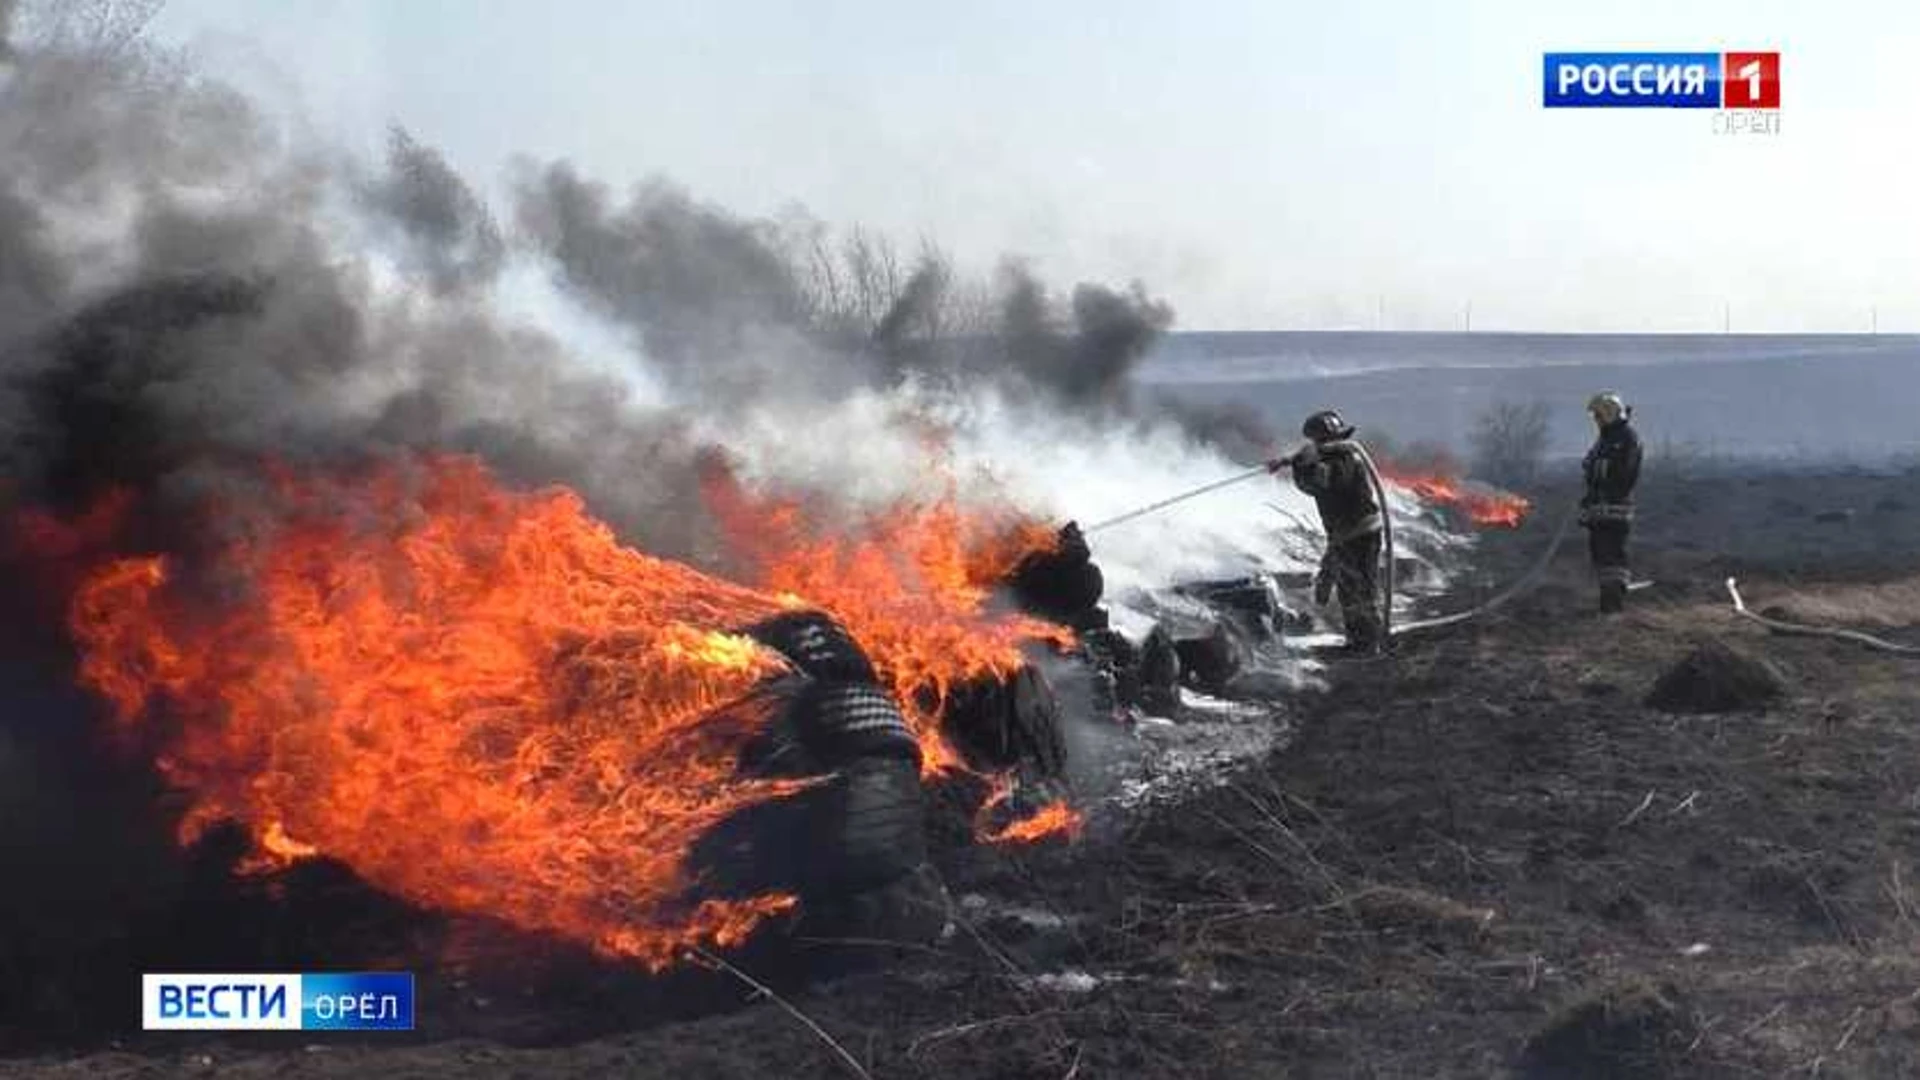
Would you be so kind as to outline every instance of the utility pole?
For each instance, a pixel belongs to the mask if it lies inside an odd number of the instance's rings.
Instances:
[[[1464,327],[1466,332],[1472,333],[1472,300],[1467,300],[1464,311]]]
[[[1731,323],[1730,314],[1730,302],[1723,302],[1723,334],[1730,334]]]
[[[1870,308],[1870,333],[1877,336],[1877,305]]]

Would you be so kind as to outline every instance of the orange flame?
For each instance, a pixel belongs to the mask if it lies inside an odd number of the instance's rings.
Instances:
[[[83,683],[111,703],[124,730],[151,729],[162,714],[171,722],[159,768],[190,796],[183,841],[221,820],[239,821],[256,839],[259,867],[322,854],[343,861],[370,884],[428,907],[488,915],[662,967],[696,943],[732,944],[796,901],[783,895],[701,900],[685,854],[711,827],[741,808],[793,793],[809,782],[754,780],[736,775],[737,755],[763,718],[743,702],[785,660],[732,630],[799,605],[820,607],[842,620],[897,693],[934,770],[962,767],[940,732],[939,708],[950,688],[970,677],[1015,671],[1022,638],[1058,633],[1044,623],[987,612],[988,585],[1046,533],[1027,521],[983,526],[945,503],[895,509],[851,539],[821,534],[789,504],[755,505],[729,485],[708,486],[737,540],[755,540],[763,557],[752,589],[623,547],[570,491],[509,492],[474,459],[439,458],[342,482],[273,473],[279,506],[243,518],[212,567],[230,595],[217,604],[174,581],[176,568],[161,557],[122,558],[90,572],[70,607]],[[1064,808],[1023,833],[1074,827]]]
[[[985,835],[985,839],[993,843],[1031,843],[1055,835],[1063,835],[1070,839],[1078,837],[1084,823],[1082,814],[1071,807],[1063,800],[1054,800],[1027,818],[1017,820],[998,830]]]
[[[1010,677],[1022,666],[1021,644],[1032,640],[1070,644],[1070,638],[1057,626],[1017,614],[988,612],[987,602],[994,587],[1026,553],[1051,547],[1054,533],[1036,521],[1012,515],[997,521],[961,512],[951,492],[929,502],[903,501],[850,530],[831,531],[810,519],[798,500],[750,497],[722,462],[711,461],[703,479],[705,497],[737,554],[750,563],[750,579],[763,590],[801,596],[838,619],[870,654],[883,680],[892,688],[921,744],[925,775],[964,769],[963,759],[941,731],[941,713],[955,686],[978,677]]]
[[[348,488],[280,478],[284,517],[227,547],[217,565],[243,584],[238,599],[215,608],[170,587],[171,566],[157,557],[120,560],[89,576],[71,608],[85,684],[106,697],[129,728],[146,722],[157,699],[181,725],[160,764],[165,775],[192,795],[183,840],[226,818],[246,824],[271,862],[323,852],[345,862],[369,883],[431,907],[491,914],[523,927],[556,931],[658,967],[691,942],[736,940],[763,917],[792,905],[788,896],[694,903],[683,855],[698,835],[738,808],[796,790],[796,783],[739,779],[734,766],[743,731],[712,731],[711,714],[783,666],[779,657],[723,630],[779,611],[775,599],[621,547],[569,492],[508,493],[472,460],[433,461],[415,488],[395,469]]]
[[[1411,492],[1426,502],[1454,507],[1462,511],[1474,524],[1491,527],[1518,528],[1531,508],[1529,500],[1517,495],[1481,486],[1471,486],[1443,474],[1408,471],[1390,465],[1382,467],[1382,478],[1387,482]]]

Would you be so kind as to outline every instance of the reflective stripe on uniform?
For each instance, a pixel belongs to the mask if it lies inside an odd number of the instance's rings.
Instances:
[[[1621,566],[1600,566],[1595,569],[1597,581],[1602,584],[1616,584],[1625,585],[1631,583],[1631,572],[1629,568]]]
[[[1590,522],[1630,522],[1634,520],[1634,508],[1632,504],[1594,503],[1585,508],[1585,519]]]

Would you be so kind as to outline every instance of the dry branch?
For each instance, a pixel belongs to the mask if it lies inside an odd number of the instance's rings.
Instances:
[[[769,987],[723,959],[703,949],[693,948],[689,953],[697,960],[732,976],[750,988],[759,996],[769,1000],[807,1028],[835,1053],[853,1074],[865,1080],[873,1080],[872,1076],[845,1048],[816,1022]]]

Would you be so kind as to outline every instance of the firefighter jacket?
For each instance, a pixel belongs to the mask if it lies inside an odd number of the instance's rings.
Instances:
[[[1381,530],[1383,526],[1380,506],[1359,448],[1350,440],[1337,440],[1311,446],[1297,454],[1291,461],[1293,481],[1298,489],[1314,498],[1330,545],[1341,544]]]
[[[1602,428],[1595,442],[1583,460],[1585,492],[1581,502],[1583,521],[1589,524],[1601,522],[1631,522],[1633,518],[1632,496],[1641,469],[1642,449],[1640,439],[1627,419],[1623,418]]]

